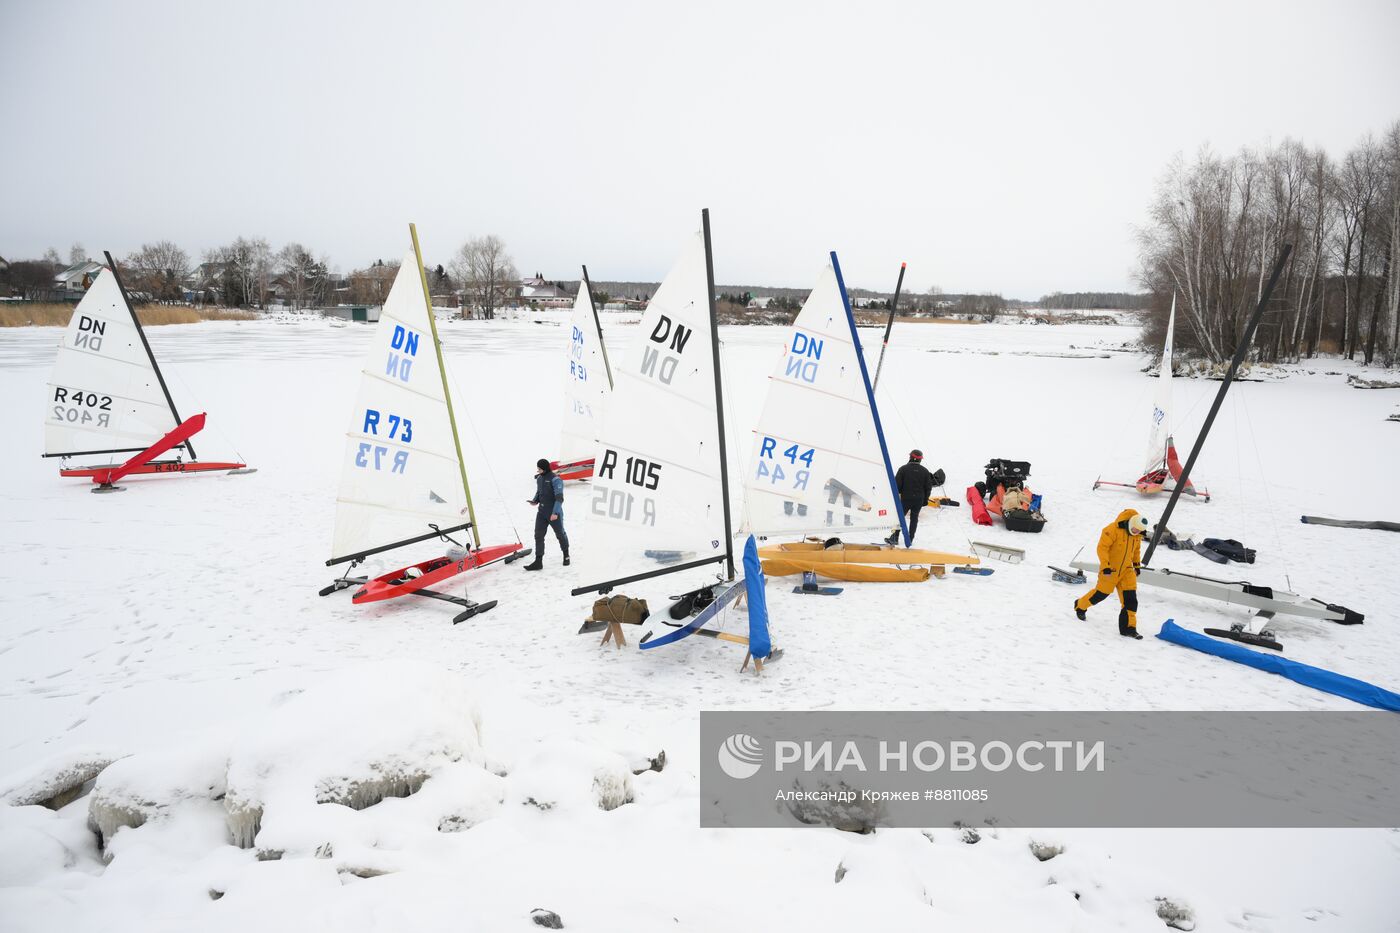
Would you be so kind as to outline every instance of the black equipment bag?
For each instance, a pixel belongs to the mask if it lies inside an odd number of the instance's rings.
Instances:
[[[1033,511],[1018,509],[1005,511],[1003,517],[1006,528],[1011,531],[1037,533],[1041,532],[1047,521],[1039,511]]]
[[[1030,473],[1031,467],[1030,462],[993,458],[984,469],[988,494],[994,494],[998,485],[1003,486],[1008,489],[1019,486],[1023,486]]]

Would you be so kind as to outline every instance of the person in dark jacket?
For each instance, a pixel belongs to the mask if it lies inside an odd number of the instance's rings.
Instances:
[[[927,503],[935,485],[933,474],[922,465],[923,453],[916,448],[910,452],[909,461],[896,472],[895,479],[903,511],[908,517],[909,542],[911,547],[917,529],[918,519],[921,510]],[[891,545],[897,544],[900,530],[896,530],[886,541]]]
[[[552,527],[562,552],[564,566],[569,566],[570,562],[568,537],[563,525],[563,481],[553,472],[547,459],[542,458],[537,461],[535,497],[528,503],[537,507],[535,526],[535,557],[533,562],[524,566],[527,571],[541,570],[546,530]]]

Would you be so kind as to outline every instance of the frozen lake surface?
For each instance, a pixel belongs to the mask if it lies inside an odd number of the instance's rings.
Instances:
[[[500,606],[457,627],[446,604],[399,601],[356,608],[345,592],[322,599],[340,457],[369,326],[255,322],[150,328],[149,336],[182,414],[208,411],[210,427],[194,441],[204,459],[241,454],[258,474],[132,480],[126,493],[96,497],[41,458],[44,389],[58,330],[0,329],[0,436],[8,439],[0,558],[0,792],[47,762],[84,752],[112,757],[225,747],[296,695],[349,668],[371,673],[391,661],[418,662],[463,683],[481,712],[481,746],[504,769],[565,738],[632,757],[667,751],[667,770],[634,777],[636,802],[608,812],[505,808],[463,833],[401,834],[372,806],[343,830],[380,860],[374,877],[360,878],[349,854],[262,860],[225,842],[221,804],[206,799],[117,836],[107,865],[84,827],[89,806],[0,808],[0,930],[381,929],[529,929],[528,910],[547,906],[578,930],[756,929],[1162,930],[1155,897],[1190,904],[1199,930],[1396,930],[1400,835],[1389,831],[996,831],[967,846],[955,832],[699,831],[697,823],[698,712],[703,709],[1356,709],[1350,702],[1162,642],[1119,639],[1112,600],[1078,623],[1069,605],[1081,589],[1052,582],[1044,565],[1092,553],[1100,527],[1130,505],[1156,517],[1166,500],[1091,488],[1096,477],[1132,481],[1139,471],[1152,386],[1133,326],[897,325],[877,395],[893,457],[919,446],[957,500],[991,457],[1028,460],[1050,524],[1038,537],[972,526],[967,507],[924,511],[918,545],[964,551],[970,538],[1027,548],[1024,564],[918,584],[849,584],[840,599],[794,597],[786,580],[768,587],[773,637],[787,653],[760,678],[739,676],[736,650],[697,638],[657,652],[605,651],[575,633],[592,600],[574,596],[551,540],[540,575],[496,565],[447,588]],[[1180,503],[1172,526],[1180,534],[1236,538],[1259,552],[1247,578],[1364,611],[1364,626],[1279,620],[1288,657],[1400,688],[1398,535],[1299,524],[1300,514],[1396,520],[1391,500],[1377,494],[1400,457],[1400,425],[1387,423],[1400,392],[1349,389],[1343,364],[1324,361],[1234,387],[1195,472],[1214,500]],[[536,314],[533,321],[446,322],[442,328],[484,544],[532,534],[533,461],[554,455],[562,412],[563,314]],[[784,328],[722,328],[733,492]],[[1226,627],[1240,612],[1183,595],[1144,589],[1138,625],[1150,637],[1168,617],[1188,628]],[[1176,436],[1185,456],[1218,383],[1176,379]],[[1237,573],[1164,548],[1153,564],[1208,575]],[[589,547],[580,492],[571,489],[565,514],[576,552]],[[665,577],[627,589],[658,608],[686,582]],[[609,351],[620,355],[635,327],[603,317]],[[1028,838],[1067,845],[1064,855],[1042,864],[1028,854]],[[421,558],[408,551],[369,560],[371,574]],[[880,332],[861,332],[873,364]],[[326,731],[355,731],[356,721],[325,721]]]

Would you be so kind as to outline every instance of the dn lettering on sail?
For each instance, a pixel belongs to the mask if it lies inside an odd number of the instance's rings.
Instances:
[[[816,382],[820,360],[824,347],[824,341],[810,336],[800,331],[795,331],[785,359],[784,374],[787,378],[797,379],[811,384]]]
[[[572,330],[569,365],[570,377],[579,382],[586,382],[588,378],[588,370],[583,361],[585,350],[585,338],[581,329],[573,325]]]
[[[672,321],[667,315],[662,314],[648,339],[652,345],[644,347],[641,368],[641,374],[667,385],[671,384],[687,344],[693,333],[693,329]]]
[[[106,326],[106,322],[96,320],[86,315],[80,315],[79,320],[78,332],[73,339],[73,347],[81,348],[100,353]]]
[[[400,325],[395,325],[390,342],[390,348],[385,369],[386,375],[404,382],[409,382],[412,364],[417,354],[421,335],[417,332]]]

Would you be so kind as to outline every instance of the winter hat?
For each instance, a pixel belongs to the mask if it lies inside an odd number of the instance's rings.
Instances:
[[[915,449],[910,452],[910,460],[920,461],[923,459],[923,455],[922,451],[918,449]]]
[[[550,470],[550,462],[544,458],[540,458],[536,464],[539,470],[547,472]]]
[[[1151,527],[1151,522],[1144,514],[1136,514],[1130,518],[1128,523],[1130,532],[1142,535],[1147,534]]]

